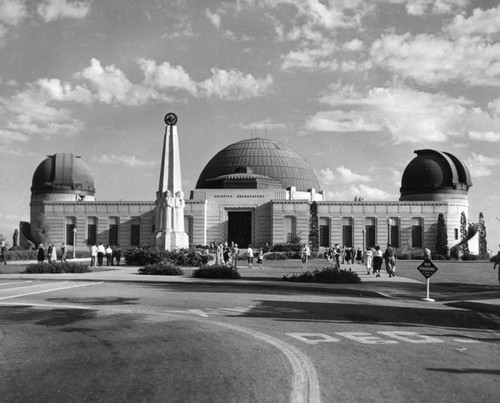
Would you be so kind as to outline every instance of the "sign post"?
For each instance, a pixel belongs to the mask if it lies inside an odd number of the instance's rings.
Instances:
[[[429,296],[430,286],[430,278],[438,269],[432,262],[432,261],[427,259],[418,266],[418,269],[421,273],[426,279],[427,287],[426,285],[427,291],[427,296],[422,300],[429,302],[435,302],[435,300],[430,298]]]

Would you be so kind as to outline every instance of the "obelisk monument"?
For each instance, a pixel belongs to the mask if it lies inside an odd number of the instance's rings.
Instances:
[[[177,131],[177,116],[173,113],[168,113],[164,119],[166,125],[165,130],[162,154],[159,187],[156,194],[155,211],[155,244],[157,249],[170,251],[189,247],[189,240],[184,228],[184,207],[185,205],[184,194],[182,190],[179,143]]]

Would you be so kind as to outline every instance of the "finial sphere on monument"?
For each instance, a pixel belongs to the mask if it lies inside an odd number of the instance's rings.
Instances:
[[[174,113],[169,113],[165,115],[164,122],[167,124],[165,125],[171,126],[175,125],[177,122],[177,115]]]

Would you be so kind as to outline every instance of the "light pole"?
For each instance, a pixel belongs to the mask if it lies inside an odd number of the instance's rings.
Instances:
[[[76,238],[77,230],[75,226],[73,229],[73,259],[77,258],[76,257]]]
[[[388,244],[392,243],[391,242],[391,235],[390,231],[391,227],[391,219],[389,218],[387,218],[387,228],[388,240]]]

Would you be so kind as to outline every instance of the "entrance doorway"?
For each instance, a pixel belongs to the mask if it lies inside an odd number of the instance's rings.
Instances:
[[[252,227],[251,223],[252,219],[252,212],[248,211],[228,211],[228,243],[233,242],[237,243],[239,248],[246,248],[251,242]]]

